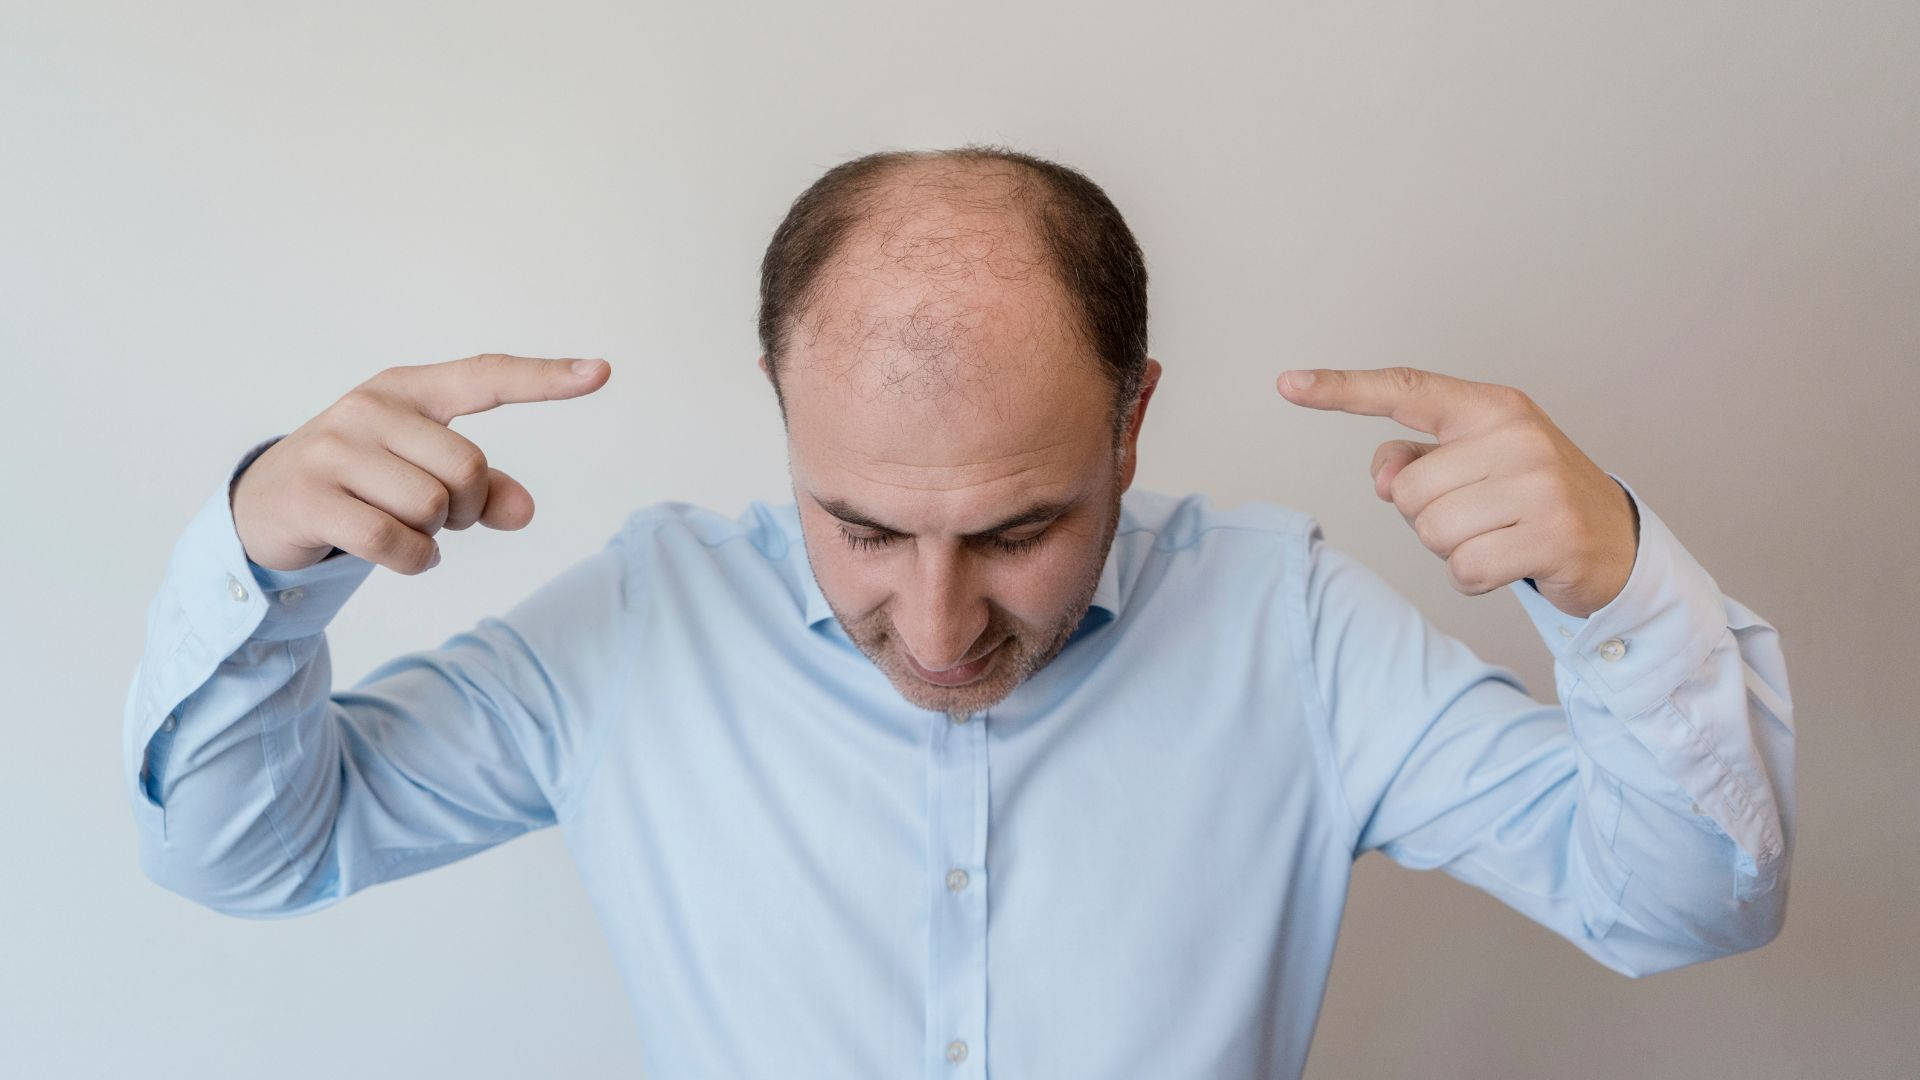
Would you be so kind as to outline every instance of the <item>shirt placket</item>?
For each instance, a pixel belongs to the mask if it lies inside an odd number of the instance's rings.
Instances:
[[[978,712],[958,720],[936,719],[929,742],[928,795],[928,844],[929,960],[926,1011],[926,1078],[986,1078],[985,1006],[986,992],[987,873],[985,863],[989,811],[986,712]]]

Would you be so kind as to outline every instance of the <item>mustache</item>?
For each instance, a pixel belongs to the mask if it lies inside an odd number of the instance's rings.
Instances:
[[[964,654],[965,662],[974,659],[1007,641],[1019,637],[1018,628],[1010,618],[1002,618],[998,608],[990,608],[990,617],[987,625]],[[893,627],[891,620],[885,613],[876,613],[873,619],[875,626],[869,638],[875,645],[890,641],[904,646],[904,640]]]

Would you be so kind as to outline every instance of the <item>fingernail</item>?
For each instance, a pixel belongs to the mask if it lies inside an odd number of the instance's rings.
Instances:
[[[597,359],[575,359],[570,366],[574,374],[585,375],[593,374],[598,368],[601,361]]]
[[[1315,377],[1313,371],[1301,370],[1293,370],[1284,373],[1283,376],[1291,387],[1295,389],[1307,389],[1313,384]]]
[[[428,570],[440,564],[442,553],[436,542],[432,555],[426,566]]]

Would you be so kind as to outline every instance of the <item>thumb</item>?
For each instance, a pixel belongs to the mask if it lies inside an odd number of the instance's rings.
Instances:
[[[1370,468],[1377,497],[1386,502],[1393,501],[1389,491],[1393,478],[1406,466],[1438,448],[1438,444],[1399,439],[1387,441],[1376,448]]]
[[[487,499],[478,523],[495,530],[517,530],[526,526],[532,518],[534,506],[532,496],[523,485],[497,468],[489,467]]]

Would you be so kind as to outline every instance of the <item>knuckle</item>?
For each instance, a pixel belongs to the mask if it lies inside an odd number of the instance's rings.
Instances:
[[[1496,402],[1512,411],[1522,411],[1531,404],[1531,399],[1519,388],[1503,384],[1490,384],[1487,394]]]
[[[426,496],[426,503],[420,513],[420,520],[427,522],[443,522],[451,506],[451,497],[444,485],[432,484]]]
[[[371,377],[361,384],[361,388],[370,388],[381,389],[396,383],[401,380],[408,369],[407,365],[391,365],[378,371]]]
[[[488,470],[488,461],[483,451],[470,444],[468,448],[462,450],[451,466],[451,478],[455,486],[464,488],[476,485],[484,481]]]
[[[1550,434],[1530,417],[1521,417],[1507,422],[1501,428],[1504,435],[1514,446],[1517,452],[1535,458],[1543,458],[1554,454],[1555,446]]]
[[[349,391],[340,398],[329,411],[334,421],[357,424],[369,421],[381,407],[380,393],[375,383],[370,381]]]
[[[377,557],[372,561],[381,561],[390,556],[394,547],[396,527],[382,515],[359,515],[344,530],[345,538],[364,550],[372,553]]]
[[[1418,390],[1422,383],[1422,374],[1416,369],[1406,366],[1394,366],[1385,369],[1385,374],[1395,390],[1405,393]]]
[[[1446,560],[1450,578],[1456,590],[1471,595],[1484,592],[1485,570],[1471,553],[1457,552]]]
[[[1431,550],[1438,550],[1439,530],[1439,524],[1436,514],[1429,512],[1420,515],[1414,519],[1412,525],[1416,535],[1422,545]]]
[[[352,445],[351,441],[338,427],[320,427],[303,444],[305,460],[311,463],[340,462],[345,461]]]
[[[1388,483],[1388,493],[1395,506],[1404,513],[1413,513],[1412,501],[1415,494],[1413,481],[1409,479],[1409,470],[1403,467]]]

